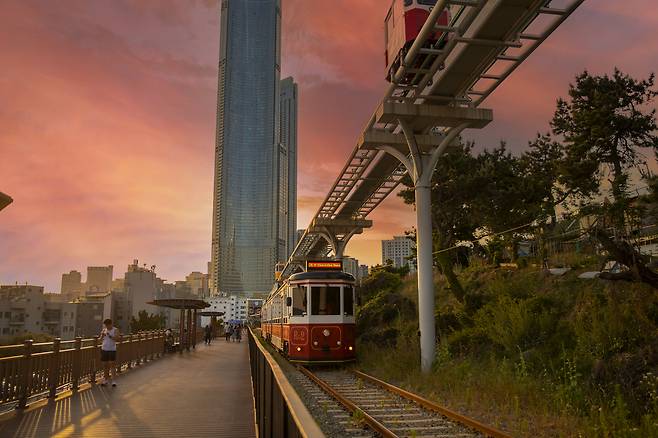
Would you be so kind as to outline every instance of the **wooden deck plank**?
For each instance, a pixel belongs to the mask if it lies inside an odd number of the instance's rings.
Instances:
[[[211,347],[198,344],[195,352],[172,355],[152,362],[119,376],[116,388],[98,386],[16,415],[0,424],[0,437],[105,437],[208,437],[255,438],[253,403],[247,343],[226,343],[222,340],[216,339]]]

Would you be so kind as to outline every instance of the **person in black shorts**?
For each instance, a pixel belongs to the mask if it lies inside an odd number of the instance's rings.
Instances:
[[[115,365],[117,350],[116,346],[121,337],[118,328],[114,327],[111,319],[106,319],[104,322],[104,326],[99,336],[101,343],[101,360],[103,367],[104,377],[101,386],[105,386],[109,382],[114,388],[116,385],[115,381],[116,375],[116,369]]]

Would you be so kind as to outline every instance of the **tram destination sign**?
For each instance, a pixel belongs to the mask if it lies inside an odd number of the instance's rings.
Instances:
[[[306,271],[342,271],[343,269],[342,261],[306,261]]]

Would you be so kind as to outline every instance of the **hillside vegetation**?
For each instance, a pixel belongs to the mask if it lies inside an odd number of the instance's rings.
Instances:
[[[507,271],[491,266],[475,264],[456,273],[465,295],[459,301],[442,278],[436,278],[436,321],[439,343],[433,372],[427,375],[420,374],[415,277],[402,278],[399,273],[380,271],[366,280],[361,288],[358,315],[360,367],[368,372],[422,394],[447,406],[505,430],[516,436],[658,437],[658,296],[653,288],[640,283],[577,279],[578,269],[559,277],[549,275],[536,267]],[[573,267],[588,263],[584,258]]]

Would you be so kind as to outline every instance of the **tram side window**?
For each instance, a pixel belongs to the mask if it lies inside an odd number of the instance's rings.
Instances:
[[[292,289],[292,298],[293,316],[302,316],[306,315],[308,311],[307,294],[307,287],[296,287]]]
[[[344,312],[344,316],[354,316],[354,296],[352,287],[344,287],[343,292],[344,300],[343,298]]]
[[[319,286],[311,288],[312,298],[311,296],[312,315],[340,315],[340,287],[335,287]]]

